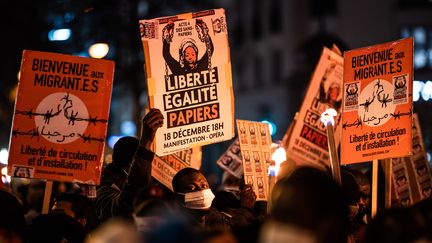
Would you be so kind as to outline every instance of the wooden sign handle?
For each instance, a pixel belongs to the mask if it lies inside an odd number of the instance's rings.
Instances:
[[[42,210],[42,214],[46,214],[49,213],[50,207],[49,209],[50,203],[50,202],[52,190],[53,181],[47,180],[46,182],[44,194],[43,206]]]
[[[371,211],[371,215],[373,219],[376,216],[377,212],[377,207],[378,197],[377,199],[378,193],[378,164],[379,166],[378,160],[373,160],[372,169],[372,194]]]

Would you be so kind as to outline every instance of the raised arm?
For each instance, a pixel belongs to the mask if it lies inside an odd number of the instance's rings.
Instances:
[[[211,38],[209,34],[209,30],[205,22],[201,19],[196,19],[196,27],[200,40],[206,44],[206,51],[203,56],[198,62],[201,63],[198,65],[202,65],[206,67],[208,66],[208,63],[213,54],[214,50],[214,46]]]
[[[141,135],[140,142],[130,169],[128,179],[123,189],[122,196],[124,196],[127,204],[132,206],[132,201],[139,189],[146,187],[150,185],[152,164],[154,153],[150,150],[156,133],[157,129],[163,125],[163,117],[161,112],[157,109],[151,109],[147,115],[143,118],[142,122]]]
[[[170,50],[170,43],[172,42],[174,26],[174,23],[170,22],[164,28],[162,32],[163,38],[163,50],[162,50],[165,61],[173,74],[177,74],[177,73],[181,72],[181,67],[178,61],[174,59],[171,55]]]
[[[127,180],[122,190],[118,199],[118,204],[116,208],[113,208],[113,215],[130,215],[133,210],[132,205],[135,197],[139,190],[150,185],[151,179],[152,162],[154,157],[154,153],[150,151],[157,129],[163,125],[163,116],[158,109],[151,109],[149,113],[143,118],[142,123],[141,135],[139,145],[134,157]]]

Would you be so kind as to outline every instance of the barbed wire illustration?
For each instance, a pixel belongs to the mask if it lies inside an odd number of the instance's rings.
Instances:
[[[357,118],[354,122],[350,123],[346,122],[343,124],[342,123],[342,128],[344,129],[354,126],[357,128],[359,127],[363,128],[363,124],[361,119],[359,118]]]
[[[30,139],[34,139],[32,138],[36,137],[38,142],[39,140],[39,134],[38,127],[37,127],[27,131],[20,131],[19,128],[16,129],[12,131],[12,136],[17,137],[18,135],[25,136],[30,136]]]
[[[393,99],[389,99],[390,94],[383,94],[383,98],[381,98],[382,91],[383,93],[384,91],[384,87],[381,83],[381,80],[379,79],[378,78],[377,82],[374,87],[377,87],[376,96],[377,94],[377,99],[381,104],[381,106],[382,108],[387,107],[387,103],[391,102],[392,100]]]
[[[86,142],[90,143],[92,141],[102,142],[105,141],[105,138],[102,138],[92,137],[91,134],[87,135],[81,134],[79,134],[77,135],[83,139],[83,143],[87,143]]]
[[[78,121],[86,121],[90,124],[92,124],[96,125],[96,123],[105,123],[108,121],[105,119],[97,119],[97,115],[96,117],[91,117],[93,116],[89,115],[89,118],[78,117],[78,112],[77,110],[74,114],[74,110],[71,110],[70,115],[69,112],[69,108],[70,110],[73,106],[72,100],[69,99],[69,93],[68,93],[60,100],[65,100],[65,102],[63,106],[64,108],[64,115],[69,121],[68,120],[68,125],[75,125],[75,122]],[[68,105],[69,103],[69,107]]]
[[[69,116],[68,111],[65,110],[64,112],[64,116],[69,120],[68,123],[68,125],[74,125],[76,121],[86,121],[90,124],[98,125],[95,123],[105,123],[108,121],[105,119],[97,119],[97,115],[96,117],[91,117],[89,114],[89,118],[84,118],[78,117],[78,110],[75,114],[74,111],[75,110],[72,110],[70,115]]]
[[[360,106],[364,106],[365,113],[369,111],[369,107],[375,100],[376,97],[378,99],[376,99],[380,104],[381,102],[381,108],[386,108],[388,103],[392,102],[392,100],[390,97],[389,99],[390,95],[389,93],[385,94],[383,94],[384,90],[384,85],[382,84],[380,79],[378,79],[374,86],[374,90],[372,93],[372,97],[368,97],[364,103],[359,104]]]
[[[387,107],[387,103],[392,102],[392,99],[389,98],[390,94],[384,94],[382,99],[381,100],[381,96],[382,95],[378,94],[377,98],[380,103],[381,103],[381,107],[384,108],[385,108]]]
[[[68,109],[72,107],[73,107],[73,103],[71,99],[69,99],[69,93],[67,93],[64,97],[60,99],[60,101],[65,100],[65,102],[63,106],[63,109],[67,110]]]
[[[103,123],[107,123],[107,119],[98,119],[98,116],[92,117],[90,114],[88,118],[78,117],[78,110],[74,114],[74,110],[72,110],[69,115],[69,109],[73,108],[73,101],[69,97],[69,92],[64,97],[60,99],[60,102],[64,100],[63,109],[60,109],[60,104],[57,105],[57,111],[54,112],[53,109],[47,111],[43,113],[34,112],[34,107],[26,111],[20,110],[16,110],[15,114],[28,116],[31,119],[37,116],[43,116],[45,124],[49,124],[51,118],[58,116],[63,111],[64,118],[68,119],[68,125],[75,125],[75,121],[85,121],[90,124]]]
[[[32,108],[28,111],[24,111],[16,110],[15,114],[29,116],[30,119],[37,116],[42,116],[45,124],[49,124],[51,118],[58,116],[61,112],[60,105],[57,106],[57,110],[54,114],[53,111],[53,109],[49,110],[48,109],[45,113],[41,113],[33,112],[33,108]]]
[[[399,118],[403,116],[407,116],[411,117],[412,115],[412,109],[408,110],[410,111],[404,113],[404,112],[397,111],[399,112],[395,113],[390,113],[390,115],[395,119],[393,120],[399,119],[401,119]]]
[[[394,120],[399,119],[404,116],[408,116],[411,117],[412,115],[412,109],[411,109],[407,112],[403,112],[399,111],[392,113],[391,112],[383,115],[384,116],[378,117],[374,116],[370,117],[363,116],[363,118],[357,118],[355,121],[351,122],[346,122],[342,124],[342,128],[344,129],[355,126],[357,129],[360,125],[361,129],[363,127],[363,123],[375,122],[374,125],[379,125],[383,119],[384,119],[390,116],[394,118]]]
[[[375,99],[375,95],[373,95],[372,99],[371,97],[367,98],[365,102],[358,105],[360,106],[364,106],[365,112],[368,112],[369,110],[369,106],[373,103]]]
[[[38,127],[34,128],[27,131],[22,131],[18,128],[12,131],[12,136],[16,137],[20,135],[21,136],[29,136],[30,138],[31,139],[36,138],[38,142],[40,137],[39,135],[43,135],[49,137],[60,137],[55,141],[59,142],[63,142],[66,138],[71,137],[80,136],[78,137],[82,138],[83,143],[89,143],[93,141],[96,142],[101,142],[105,141],[105,137],[100,138],[98,137],[94,137],[90,134],[87,135],[81,134],[76,133],[62,134],[56,131],[45,131],[45,127],[43,127],[40,132]]]
[[[15,113],[17,115],[22,115],[26,116],[31,119],[34,119],[36,117],[43,117],[43,121],[45,125],[50,125],[52,118],[63,115],[67,120],[67,126],[75,126],[77,122],[86,122],[89,124],[97,125],[97,123],[108,123],[107,119],[99,119],[98,116],[93,116],[89,114],[88,117],[80,117],[80,110],[74,110],[74,105],[73,100],[70,95],[70,93],[66,93],[63,97],[59,99],[60,104],[58,104],[56,110],[53,108],[49,109],[44,113],[35,111],[35,108],[31,108],[28,110],[16,110]],[[66,132],[66,134],[62,134],[59,130],[53,130],[47,129],[44,125],[41,129],[38,127],[25,131],[18,129],[13,130],[12,134],[14,137],[21,136],[29,136],[31,140],[36,137],[39,142],[39,135],[45,136],[49,138],[54,138],[58,143],[64,142],[68,138],[70,138],[78,136],[82,139],[83,143],[98,142],[104,142],[105,138],[94,137],[90,134],[87,135],[74,132]]]

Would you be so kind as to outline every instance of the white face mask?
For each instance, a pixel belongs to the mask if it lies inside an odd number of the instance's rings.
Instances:
[[[191,209],[207,209],[211,207],[212,202],[215,197],[216,196],[212,193],[211,189],[205,189],[203,190],[185,193],[177,193],[185,196],[185,207]]]

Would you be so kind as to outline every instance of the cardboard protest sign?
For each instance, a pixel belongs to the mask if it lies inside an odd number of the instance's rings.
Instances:
[[[392,167],[392,171],[391,169],[392,174],[393,194],[394,198],[398,200],[401,205],[406,207],[412,205],[414,201],[412,187],[410,186],[411,182],[409,178],[407,164],[408,161],[404,158],[391,158]]]
[[[242,160],[240,146],[238,139],[236,139],[221,156],[218,160],[217,163],[221,168],[236,177],[240,179],[243,174]]]
[[[201,165],[201,160],[202,156],[201,147],[194,147],[194,148],[181,151],[165,156],[155,156],[153,162],[151,175],[157,180],[171,190],[173,190],[172,185],[172,180],[175,174],[180,170],[187,167],[191,167],[196,169],[200,169]]]
[[[329,157],[329,152],[325,125],[320,120],[320,116],[326,109],[331,108],[335,109],[339,115],[334,118],[335,122],[334,126],[335,130],[335,142],[336,148],[339,144],[340,130],[340,115],[343,89],[342,88],[343,66],[343,59],[338,52],[334,52],[327,48],[324,48],[318,63],[311,78],[310,83],[296,120],[288,143],[287,154],[287,158],[293,161],[298,165],[307,165],[325,169],[330,166]]]
[[[227,140],[233,137],[234,122],[233,118],[234,110],[234,103],[231,72],[231,68],[226,21],[223,8],[200,12],[140,21],[141,36],[145,57],[148,92],[151,107],[160,109],[165,118],[164,126],[157,131],[154,144],[156,154],[161,155],[169,154],[184,149]]]
[[[344,98],[342,122],[341,164],[347,164],[396,157],[402,157],[411,155],[412,99],[413,63],[413,38],[409,38],[392,42],[358,49],[345,52],[344,61]]]
[[[268,200],[268,174],[266,165],[271,159],[271,141],[269,124],[265,123],[241,120],[237,120],[237,131],[238,131],[243,163],[243,171],[245,184],[252,185],[257,196],[257,200]]]
[[[432,191],[430,167],[427,158],[425,148],[422,137],[421,130],[417,114],[413,114],[412,141],[412,149],[413,155],[409,157],[397,158],[392,158],[392,179],[395,190],[395,197],[402,206],[409,206],[422,200],[430,197]]]
[[[102,165],[111,95],[114,66],[114,62],[109,61],[58,54],[25,50],[22,57],[21,72],[13,120],[13,126],[10,139],[9,154],[8,174],[12,176],[91,184],[99,184]]]
[[[430,197],[432,192],[432,184],[431,172],[429,164],[427,158],[425,146],[424,144],[419,121],[417,114],[413,115],[412,140],[412,156],[408,159],[410,159],[410,163],[415,179],[415,188],[418,192],[419,196],[419,201]]]

